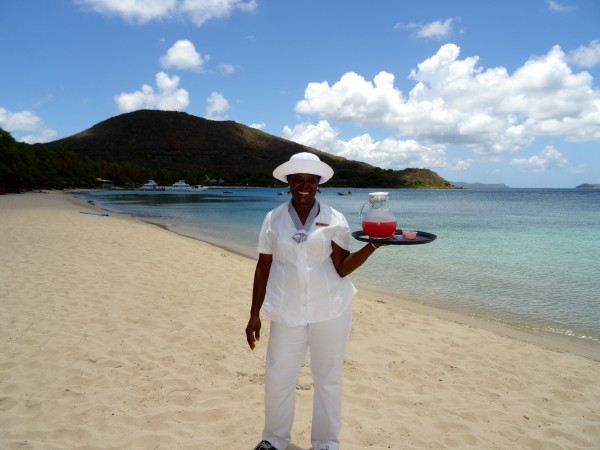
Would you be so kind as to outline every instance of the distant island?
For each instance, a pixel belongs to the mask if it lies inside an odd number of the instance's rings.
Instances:
[[[491,188],[496,189],[509,189],[510,187],[505,184],[501,183],[490,184],[475,182],[477,183],[457,182],[451,182],[455,187],[461,189],[487,189]]]
[[[600,189],[600,184],[591,184],[585,183],[576,187],[576,188],[583,189]]]

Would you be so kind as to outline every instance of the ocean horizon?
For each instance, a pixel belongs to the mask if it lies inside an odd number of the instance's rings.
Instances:
[[[390,246],[383,247],[350,277],[358,286],[414,300],[441,309],[456,312],[531,333],[570,338],[600,349],[600,212],[600,189],[558,189],[510,188],[506,189],[390,189],[390,210],[395,214],[399,227],[434,233],[438,238],[430,244]],[[205,191],[190,193],[126,191],[115,190],[77,193],[83,198],[106,210],[125,214],[163,226],[175,232],[209,242],[253,258],[257,257],[255,249],[262,220],[267,212],[290,198],[285,188],[211,188]],[[344,213],[353,231],[361,229],[360,208],[368,199],[368,193],[382,189],[322,187],[317,199]],[[355,251],[365,243],[352,239],[351,250]]]

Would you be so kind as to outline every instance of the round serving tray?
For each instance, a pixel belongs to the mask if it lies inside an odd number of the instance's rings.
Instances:
[[[434,234],[417,230],[417,235],[415,239],[407,239],[402,236],[402,229],[397,229],[392,237],[388,238],[370,238],[365,232],[361,230],[353,232],[352,235],[355,239],[365,242],[370,242],[388,245],[409,245],[424,244],[432,242],[438,237]]]

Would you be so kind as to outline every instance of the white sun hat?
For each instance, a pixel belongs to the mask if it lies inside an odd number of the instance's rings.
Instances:
[[[277,179],[287,184],[287,176],[292,174],[303,173],[311,174],[320,176],[319,184],[322,184],[328,181],[334,174],[333,169],[327,164],[321,161],[318,156],[307,152],[301,152],[291,156],[290,160],[277,167],[273,172],[273,176]]]

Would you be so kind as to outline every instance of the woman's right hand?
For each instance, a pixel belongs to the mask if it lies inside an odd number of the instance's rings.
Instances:
[[[260,338],[260,331],[261,327],[260,312],[265,296],[267,284],[273,259],[272,255],[260,253],[255,270],[254,281],[252,295],[252,305],[250,309],[250,318],[246,330],[246,335],[248,344],[253,351],[255,344]]]
[[[259,316],[251,316],[248,322],[246,329],[246,336],[249,347],[253,350],[255,347],[256,341],[260,340],[261,321]]]

